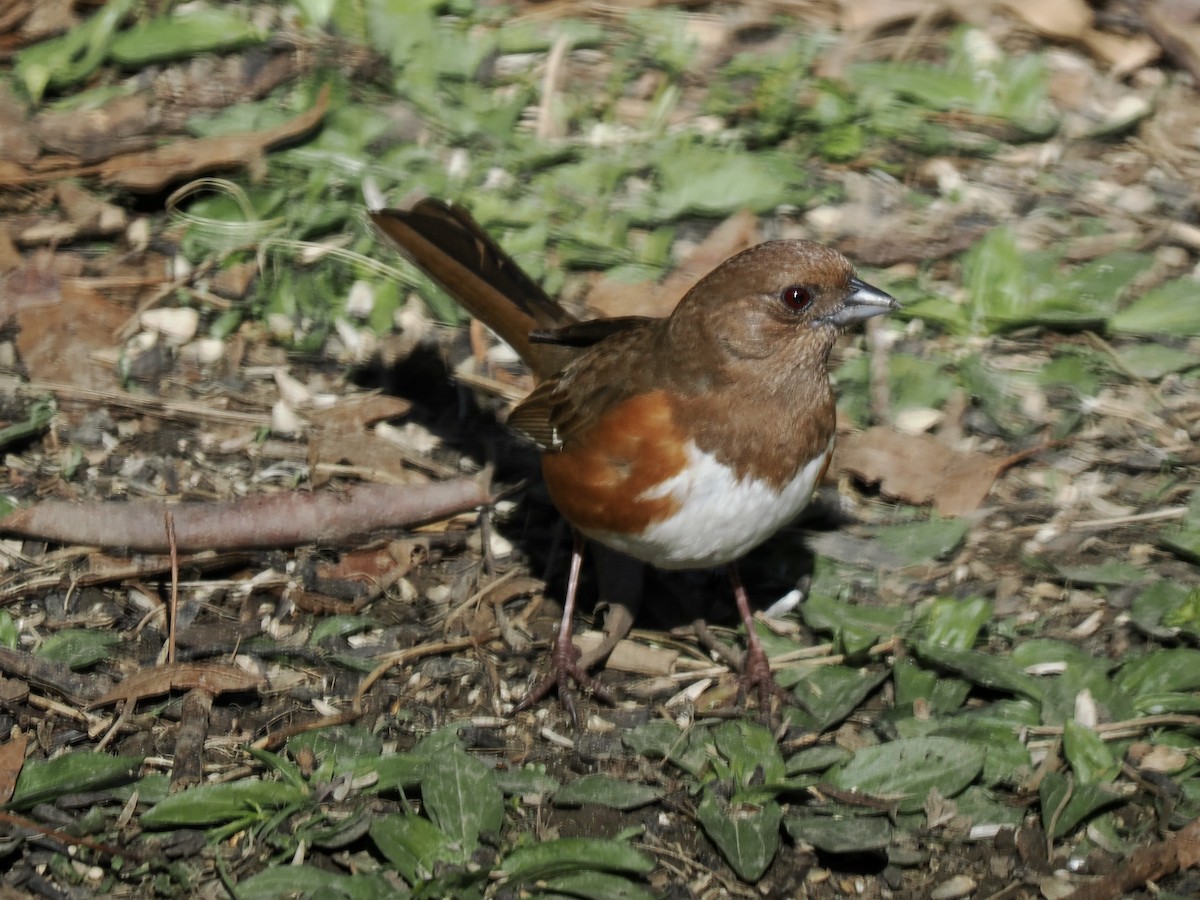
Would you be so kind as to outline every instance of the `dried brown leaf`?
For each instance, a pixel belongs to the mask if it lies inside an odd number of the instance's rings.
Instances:
[[[214,695],[230,692],[245,692],[260,687],[263,681],[260,676],[251,674],[228,664],[206,663],[179,663],[165,665],[139,671],[125,678],[115,688],[89,704],[89,708],[103,707],[123,700],[136,702],[144,698],[161,695],[174,690],[189,690],[200,689]]]
[[[1047,37],[1062,40],[1078,40],[1091,28],[1093,21],[1092,9],[1082,0],[1001,0],[1001,4],[1035,31]]]
[[[955,451],[930,435],[910,435],[899,433],[886,426],[879,426],[840,440],[835,458],[835,469],[851,473],[869,483],[879,483],[881,491],[887,496],[917,505],[931,503],[940,514],[948,516],[964,515],[977,509],[986,497],[996,477],[1010,461],[979,453]]]
[[[28,735],[24,733],[19,733],[9,740],[0,745],[0,804],[6,804],[12,796],[19,775],[23,767],[28,740]]]
[[[257,164],[270,147],[306,134],[320,123],[328,107],[329,89],[327,85],[321,91],[313,107],[290,121],[259,132],[221,135],[211,138],[177,141],[150,151],[113,157],[99,167],[100,177],[106,183],[137,192],[154,192],[164,190],[168,185],[214,171]]]

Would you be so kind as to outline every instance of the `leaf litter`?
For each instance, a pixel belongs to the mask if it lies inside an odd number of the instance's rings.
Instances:
[[[1194,883],[1195,761],[1198,522],[1190,455],[1196,432],[1195,234],[1180,187],[1196,180],[1194,90],[1176,70],[1194,68],[1194,29],[1168,4],[1147,7],[1144,30],[1124,31],[1080,2],[1014,3],[967,27],[916,4],[813,4],[807,21],[656,10],[606,20],[501,18],[484,6],[377,3],[299,6],[294,45],[263,47],[270,11],[215,8],[158,14],[131,3],[37,16],[19,3],[3,25],[15,63],[1,102],[2,310],[17,338],[1,346],[9,515],[0,592],[4,725],[28,744],[9,808],[56,823],[89,803],[92,827],[115,839],[135,820],[130,869],[112,865],[113,843],[78,844],[95,864],[84,872],[23,842],[10,872],[98,889],[236,881],[239,897],[325,890],[353,896],[494,896],[507,890],[592,896],[767,893],[830,897],[864,889],[901,896],[1145,893],[1149,881],[1186,896]],[[491,424],[520,384],[480,332],[474,347],[479,414],[464,420],[444,362],[462,355],[407,294],[415,289],[441,323],[459,319],[443,296],[379,248],[361,225],[364,192],[459,197],[550,291],[606,314],[660,313],[710,264],[763,236],[812,236],[845,249],[906,302],[906,320],[841,348],[842,461],[814,516],[750,557],[754,596],[788,593],[805,569],[797,618],[763,621],[762,639],[804,705],[781,733],[711,715],[736,688],[729,670],[687,634],[687,599],[712,593],[703,580],[654,582],[662,619],[625,642],[630,658],[605,670],[637,701],[594,710],[583,733],[570,736],[556,707],[505,720],[530,674],[529,640],[549,636],[541,583],[518,574],[553,559],[553,516],[544,505],[502,498],[480,516],[479,459],[496,463],[502,486],[533,478],[536,467]],[[364,521],[351,503],[458,485],[474,490],[414,534],[408,516]],[[282,506],[235,541],[230,517],[271,493]],[[237,189],[162,191],[216,167],[233,169]],[[189,538],[179,498],[212,517],[207,533]],[[19,522],[58,510],[68,527],[20,532]],[[179,868],[163,855],[204,829]],[[400,403],[354,391],[354,381],[397,391]],[[187,656],[173,667],[156,663],[167,645]],[[146,556],[99,553],[95,546],[159,551]],[[148,517],[137,542],[127,515]],[[174,739],[173,768],[157,748]]]

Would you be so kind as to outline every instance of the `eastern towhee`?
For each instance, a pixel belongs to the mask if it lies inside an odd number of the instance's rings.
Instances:
[[[541,447],[544,478],[552,500],[576,532],[562,619],[549,673],[517,708],[527,708],[555,687],[574,718],[570,680],[594,689],[598,684],[579,666],[572,640],[572,621],[584,536],[664,570],[727,567],[747,636],[742,688],[757,687],[764,712],[775,686],[735,562],[794,518],[809,502],[831,459],[837,417],[826,365],[837,336],[854,323],[899,308],[894,298],[858,279],[850,262],[838,251],[806,240],[767,241],[731,257],[699,281],[666,318],[626,317],[579,321],[544,293],[461,207],[426,198],[406,210],[373,211],[370,219],[413,262],[517,351],[540,382],[512,412],[506,424]]]

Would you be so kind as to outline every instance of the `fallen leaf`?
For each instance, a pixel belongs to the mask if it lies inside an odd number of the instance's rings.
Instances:
[[[1002,0],[1002,5],[1025,22],[1032,29],[1042,35],[1061,40],[1077,40],[1092,27],[1093,12],[1083,0]]]
[[[163,190],[173,182],[182,181],[208,172],[256,164],[272,146],[300,137],[315,128],[324,117],[329,101],[329,87],[324,86],[313,107],[290,121],[264,131],[227,134],[209,138],[177,141],[150,151],[113,157],[99,166],[100,177],[105,183],[138,192],[154,192]]]
[[[28,734],[21,733],[0,745],[0,804],[6,804],[12,796],[19,775],[23,767],[28,739]]]
[[[935,510],[943,516],[961,516],[976,510],[986,497],[996,477],[1009,463],[1009,459],[992,457],[981,453],[956,451],[929,435],[905,435],[884,426],[879,426],[841,439],[835,454],[834,469],[851,473],[869,483],[879,483],[882,493],[890,497],[919,505],[932,502]]]
[[[18,328],[17,347],[21,359],[32,381],[57,382],[91,389],[110,390],[117,388],[119,383],[113,366],[93,361],[95,351],[110,350],[117,344],[114,336],[128,317],[128,310],[92,289],[67,281],[60,283],[52,263],[46,263],[36,280],[33,272],[27,273],[22,294],[18,298],[10,276],[5,293],[5,305],[16,303],[15,316]]]
[[[127,677],[111,691],[89,704],[89,708],[96,708],[113,704],[123,700],[135,702],[144,698],[156,696],[175,690],[202,689],[213,695],[229,692],[242,692],[254,689],[261,685],[262,678],[230,665],[199,663],[181,663],[165,665],[139,671]]]

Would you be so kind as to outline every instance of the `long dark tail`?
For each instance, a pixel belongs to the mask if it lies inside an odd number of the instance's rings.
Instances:
[[[431,197],[416,202],[409,210],[387,209],[370,213],[373,224],[398,247],[405,256],[429,276],[473,316],[485,323],[514,349],[540,379],[555,375],[578,352],[556,344],[531,341],[530,332],[558,330],[575,323],[578,319],[549,297],[504,251],[463,208]]]

